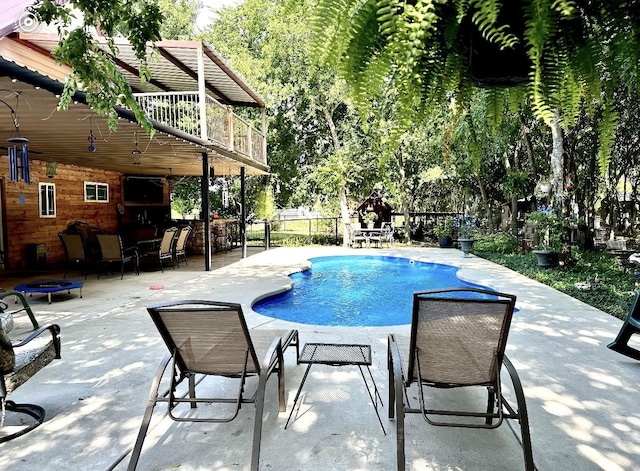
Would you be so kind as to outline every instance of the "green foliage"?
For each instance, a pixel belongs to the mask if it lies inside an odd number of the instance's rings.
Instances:
[[[492,252],[502,254],[515,254],[519,249],[518,240],[514,235],[503,232],[499,232],[497,233],[485,234],[476,236],[476,241],[473,248],[475,252]]]
[[[523,197],[528,195],[528,193],[532,186],[530,179],[530,173],[526,171],[512,171],[507,173],[507,176],[502,185],[504,196],[510,199],[513,197]]]
[[[624,318],[633,298],[634,291],[640,287],[638,279],[633,273],[625,273],[621,267],[618,259],[607,254],[594,252],[583,252],[573,249],[572,254],[574,258],[573,263],[558,268],[542,270],[537,268],[535,258],[532,254],[501,254],[493,252],[480,251],[477,241],[474,245],[474,253],[487,259],[507,267],[528,277],[548,285],[594,307],[619,318]],[[576,283],[593,282],[596,276],[601,280],[597,289],[584,290],[576,288]]]
[[[71,69],[60,98],[59,107],[66,110],[78,90],[85,92],[88,104],[97,112],[108,116],[109,127],[114,130],[117,126],[117,116],[113,107],[123,106],[132,110],[137,120],[149,133],[153,134],[153,127],[133,96],[130,85],[115,65],[113,58],[118,56],[118,49],[115,43],[115,37],[121,35],[129,41],[140,64],[141,80],[146,81],[150,78],[147,65],[150,52],[147,45],[160,39],[160,26],[163,18],[158,4],[150,0],[112,0],[108,1],[90,0],[79,2],[59,2],[55,0],[39,0],[29,9],[41,22],[57,25],[60,35],[59,46],[53,50],[53,55],[58,63],[69,65]],[[106,51],[99,47],[97,37],[90,33],[92,27],[99,27],[102,35],[107,38],[107,47]],[[71,9],[76,8],[81,13],[82,25],[75,27],[70,22],[75,16]]]
[[[569,223],[566,218],[549,208],[542,208],[530,214],[525,223],[533,225],[534,237],[534,243],[537,249],[550,250],[557,253],[561,253],[564,245],[568,239],[568,233]]]
[[[195,36],[195,27],[198,14],[202,7],[202,0],[158,0],[158,4],[160,8],[163,18],[161,26],[161,37],[166,40],[168,39],[179,40],[192,40]]]
[[[640,11],[636,8],[628,8],[626,2],[593,2],[589,0],[522,0],[520,10],[511,3],[494,0],[418,0],[411,2],[395,0],[319,0],[310,20],[313,37],[313,51],[338,70],[352,87],[356,102],[367,114],[375,102],[392,91],[397,94],[396,141],[416,121],[426,117],[438,103],[455,98],[456,106],[467,107],[473,82],[469,69],[471,36],[477,33],[500,49],[522,49],[528,58],[530,69],[526,90],[536,117],[550,125],[556,109],[562,110],[561,119],[565,128],[571,126],[583,110],[583,104],[603,103],[604,115],[599,127],[601,139],[600,162],[606,166],[616,124],[613,91],[620,87],[637,87],[637,65],[640,54],[640,37],[637,33]],[[499,122],[499,107],[489,106],[489,115],[494,123]],[[503,12],[514,12],[515,17],[509,18]],[[521,22],[523,26],[522,33],[515,25]]]

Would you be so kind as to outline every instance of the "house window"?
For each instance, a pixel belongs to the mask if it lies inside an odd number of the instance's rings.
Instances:
[[[109,197],[108,184],[102,183],[88,182],[84,182],[84,198],[85,202],[109,202]]]
[[[40,217],[45,218],[51,218],[56,217],[55,185],[56,184],[50,183],[39,183],[39,196],[40,194],[39,203]]]

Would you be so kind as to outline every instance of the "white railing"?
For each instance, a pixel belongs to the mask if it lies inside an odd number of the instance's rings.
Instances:
[[[234,114],[231,107],[223,105],[213,98],[207,95],[205,107],[206,111],[206,137],[216,144],[261,163],[266,164],[265,135],[254,128],[246,121]],[[134,95],[142,108],[151,120],[161,123],[196,137],[201,138],[200,104],[198,92],[164,92],[160,93],[135,93]]]

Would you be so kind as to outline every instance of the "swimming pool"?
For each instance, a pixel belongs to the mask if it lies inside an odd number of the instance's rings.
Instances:
[[[456,275],[457,267],[440,264],[416,261],[405,258],[381,256],[331,256],[310,259],[312,268],[290,275],[294,286],[291,290],[260,300],[253,305],[254,311],[270,317],[307,324],[334,326],[385,326],[409,324],[411,319],[413,292],[430,289],[456,287],[484,287],[462,281]]]

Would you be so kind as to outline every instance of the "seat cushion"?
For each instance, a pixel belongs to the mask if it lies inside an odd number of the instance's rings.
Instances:
[[[15,366],[13,371],[5,376],[5,383],[8,394],[17,388],[38,372],[42,368],[52,362],[56,355],[54,343],[51,336],[44,334],[34,339],[24,346],[14,348],[15,356]]]
[[[13,328],[13,317],[11,313],[2,313],[0,316],[0,372],[5,373],[11,372],[14,368],[15,362],[15,357],[13,349],[11,347],[11,341],[8,334]]]

